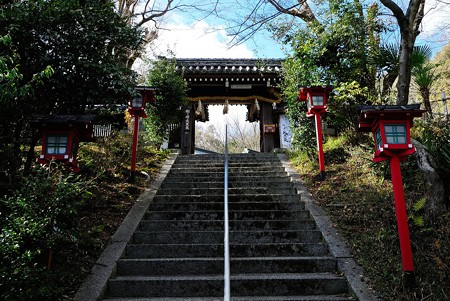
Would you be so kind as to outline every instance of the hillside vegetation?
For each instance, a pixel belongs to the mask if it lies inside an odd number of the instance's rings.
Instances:
[[[325,181],[319,181],[317,158],[302,152],[292,152],[289,157],[301,175],[309,191],[317,202],[327,211],[338,230],[347,240],[355,258],[364,267],[366,280],[379,293],[383,300],[449,300],[450,294],[450,214],[447,210],[434,220],[428,220],[424,210],[429,191],[425,187],[421,172],[418,169],[413,156],[409,157],[402,165],[402,172],[409,219],[409,227],[414,259],[416,278],[416,287],[414,291],[408,291],[404,286],[392,187],[388,162],[372,163],[373,141],[368,135],[350,134],[337,137],[328,137],[324,146],[327,175]]]
[[[93,265],[139,196],[158,172],[168,153],[159,151],[144,145],[143,140],[139,145],[137,171],[147,173],[148,177],[144,175],[137,176],[135,184],[128,183],[131,157],[131,134],[114,133],[111,137],[98,139],[96,143],[86,143],[81,146],[79,155],[81,171],[77,176],[63,169],[59,171],[53,168],[34,166],[31,174],[23,178],[20,189],[0,199],[0,266],[0,299],[7,301],[73,300],[74,295],[89,273]]]

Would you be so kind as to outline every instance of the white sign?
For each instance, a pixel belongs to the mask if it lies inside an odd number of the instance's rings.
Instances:
[[[185,112],[185,131],[189,131],[190,129],[190,109],[186,109]]]
[[[252,89],[252,85],[250,84],[232,84],[231,87],[231,89]]]
[[[280,116],[280,125],[279,123],[280,131],[280,144],[281,148],[291,149],[292,134],[290,130],[289,124],[289,120],[285,114],[281,115]]]

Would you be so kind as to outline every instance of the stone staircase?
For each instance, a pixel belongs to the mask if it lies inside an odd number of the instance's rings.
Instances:
[[[271,300],[275,301],[294,300],[354,300],[345,277],[338,272],[336,259],[330,254],[328,247],[300,198],[277,156],[270,154],[241,154],[229,156],[229,199],[231,274],[231,300]],[[154,198],[132,239],[127,245],[125,254],[117,263],[116,275],[108,281],[104,300],[223,300],[223,232],[223,168],[224,155],[192,155],[178,157]]]

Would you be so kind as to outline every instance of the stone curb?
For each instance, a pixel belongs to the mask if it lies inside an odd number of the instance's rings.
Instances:
[[[315,201],[310,193],[309,193],[300,176],[293,167],[285,154],[277,154],[290,177],[294,185],[305,204],[306,209],[309,210],[316,223],[318,228],[322,233],[329,247],[330,251],[337,260],[339,269],[347,279],[351,290],[357,299],[361,301],[376,301],[380,300],[370,288],[364,280],[363,271],[362,267],[357,264],[352,255],[345,241],[341,235],[337,233],[336,229],[334,228],[330,219],[325,212]]]
[[[75,296],[75,300],[80,301],[93,301],[100,300],[103,296],[106,290],[108,279],[115,273],[118,259],[124,254],[126,246],[153,199],[161,184],[171,168],[178,154],[172,154],[164,163],[157,177],[144,192],[140,195],[135,204],[129,212],[115,233],[111,238],[109,243],[94,265],[90,273],[78,291]]]

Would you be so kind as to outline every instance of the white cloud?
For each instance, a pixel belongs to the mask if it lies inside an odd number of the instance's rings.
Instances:
[[[205,21],[201,21],[197,22],[192,26],[182,23],[180,20],[172,19],[173,23],[164,25],[170,30],[160,30],[158,39],[152,46],[153,52],[157,55],[166,55],[168,50],[172,51],[177,58],[253,58],[254,55],[252,51],[248,49],[246,45],[240,45],[229,49],[226,42],[230,39],[223,28],[213,30],[211,26]]]

